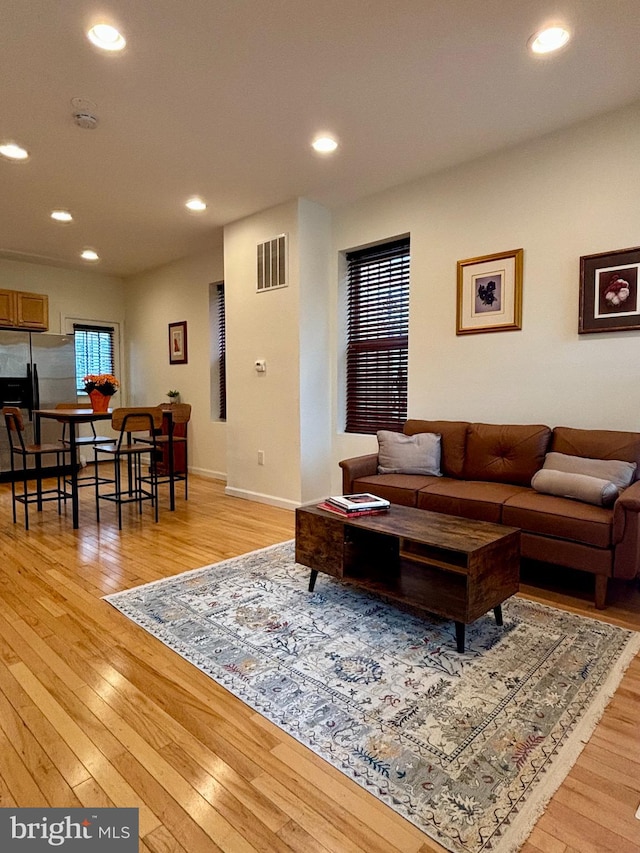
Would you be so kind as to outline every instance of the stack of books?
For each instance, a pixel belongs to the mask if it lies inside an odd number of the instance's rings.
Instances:
[[[391,503],[387,500],[368,493],[367,493],[339,496],[332,496],[325,499],[318,507],[344,516],[354,517],[357,516],[381,514],[387,512]]]

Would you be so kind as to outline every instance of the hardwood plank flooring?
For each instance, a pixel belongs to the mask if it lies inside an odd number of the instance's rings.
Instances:
[[[443,848],[103,602],[101,596],[293,538],[293,512],[225,496],[222,482],[190,477],[190,500],[185,503],[178,488],[176,513],[169,513],[164,495],[159,524],[154,524],[148,507],[140,518],[133,507],[125,508],[122,532],[108,506],[96,526],[91,489],[81,490],[81,529],[72,530],[70,507],[59,517],[53,503],[31,514],[31,530],[12,524],[10,486],[0,483],[0,806],[135,806],[140,809],[141,853],[237,853],[259,851],[306,853],[443,853]],[[640,659],[635,658],[592,737],[522,848],[523,853],[630,853],[640,851],[640,821],[633,817],[640,801]],[[595,613],[592,602],[592,579],[528,565],[524,570],[521,595],[640,631],[640,589],[637,584],[612,582],[607,610]]]

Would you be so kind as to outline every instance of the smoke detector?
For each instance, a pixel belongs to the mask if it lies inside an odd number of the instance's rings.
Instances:
[[[85,98],[75,97],[71,99],[71,103],[73,110],[73,118],[76,125],[83,129],[95,129],[98,124],[98,118],[95,113],[96,104]]]
[[[85,112],[77,112],[72,115],[77,126],[84,129],[95,129],[98,124],[98,118],[94,114]]]

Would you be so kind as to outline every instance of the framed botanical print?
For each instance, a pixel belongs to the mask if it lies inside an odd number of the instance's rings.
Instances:
[[[522,305],[523,249],[514,250],[458,261],[457,268],[457,316],[456,335],[522,329]]]
[[[579,334],[640,329],[640,300],[639,289],[640,247],[582,256],[580,260],[580,285]]]

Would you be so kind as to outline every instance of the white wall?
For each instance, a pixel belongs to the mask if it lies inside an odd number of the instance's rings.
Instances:
[[[104,275],[93,269],[87,271],[66,269],[57,267],[0,258],[0,288],[47,294],[49,299],[49,334],[65,333],[63,320],[65,316],[80,316],[86,319],[105,320],[124,323],[124,282],[117,277]]]
[[[232,224],[224,228],[224,269],[226,309],[227,381],[227,492],[231,494],[285,506],[293,506],[300,502],[299,333],[298,202],[293,201]],[[288,287],[257,293],[256,288],[256,244],[272,239],[282,233],[288,234],[289,282]],[[266,372],[258,374],[254,368],[256,359],[266,360]],[[258,451],[264,451],[264,465],[258,465]]]
[[[211,417],[210,385],[209,376],[210,352],[209,284],[223,279],[223,258],[221,234],[212,233],[212,249],[127,279],[126,302],[127,330],[127,348],[132,405],[146,405],[168,402],[167,391],[174,388],[181,392],[181,401],[193,405],[189,431],[189,469],[208,476],[225,478],[226,470],[226,434],[225,423]],[[168,345],[168,323],[187,321],[188,364],[169,364]]]
[[[579,256],[640,245],[640,107],[636,106],[445,173],[368,198],[334,214],[334,253],[408,232],[411,236],[411,270],[409,416],[494,422],[559,424],[588,428],[640,430],[640,331],[578,335]],[[524,251],[523,330],[456,337],[456,261],[522,247]],[[340,487],[339,459],[376,450],[376,438],[343,434],[337,406],[332,473],[334,488]],[[343,393],[337,357],[334,351],[334,402]],[[338,311],[341,283],[336,273],[332,285],[332,310]]]
[[[326,497],[331,487],[331,380],[329,291],[331,254],[331,216],[325,208],[304,200],[299,201],[299,272],[300,283],[299,351],[300,435],[301,450],[300,467],[301,488],[300,499],[303,504]]]
[[[328,210],[301,198],[226,226],[224,235],[227,365],[227,493],[286,507],[325,497],[330,485],[331,453],[331,417],[329,337],[330,321],[328,308],[331,219]],[[256,246],[283,233],[288,234],[288,286],[260,293],[256,290]],[[255,360],[266,360],[266,373],[255,371]],[[259,453],[263,456],[264,464],[259,464]]]

